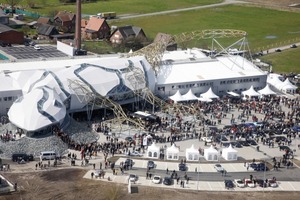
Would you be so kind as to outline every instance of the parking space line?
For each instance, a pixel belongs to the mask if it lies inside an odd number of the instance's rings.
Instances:
[[[294,186],[290,183],[292,182],[288,182],[288,183],[294,191],[296,190]]]
[[[211,191],[212,189],[212,188],[209,182],[207,182],[207,183],[209,187]]]

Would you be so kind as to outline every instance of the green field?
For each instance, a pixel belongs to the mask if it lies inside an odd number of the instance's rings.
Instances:
[[[300,61],[299,57],[300,53],[300,47],[297,47],[299,48],[285,50],[281,52],[278,52],[266,55],[261,57],[260,59],[265,62],[271,63],[273,67],[273,71],[283,73],[288,73],[293,72],[297,74],[300,74]]]
[[[118,14],[139,14],[155,12],[166,10],[170,10],[174,9],[190,7],[218,3],[222,2],[224,0],[149,0],[109,0],[105,1],[101,0],[96,1],[98,2],[86,3],[82,3],[82,13],[88,15],[94,15],[100,12],[105,12],[112,11]],[[54,11],[65,10],[75,12],[75,8],[76,8],[75,4],[63,4],[58,1],[60,0],[35,0],[35,7],[37,8],[31,9],[29,8],[27,9],[38,13],[42,15],[48,15]],[[23,1],[23,6],[27,6],[26,1]]]

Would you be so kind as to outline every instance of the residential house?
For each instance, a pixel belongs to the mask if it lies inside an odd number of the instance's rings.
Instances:
[[[4,11],[0,9],[0,24],[5,24],[3,25],[9,24],[9,15],[7,15]]]
[[[84,37],[87,39],[104,39],[109,37],[110,35],[110,28],[105,19],[104,19],[97,17],[91,17],[88,21],[88,22],[84,29],[83,36]]]
[[[65,11],[60,11],[54,18],[54,24],[57,28],[59,31],[66,32],[73,32],[75,31],[76,15],[72,13]]]
[[[1,24],[0,25],[0,35],[1,41],[12,44],[23,44],[24,42],[24,33],[22,32],[16,31],[16,30],[9,27],[5,25]]]
[[[141,41],[146,41],[147,39],[147,38],[142,28],[138,27],[130,26],[122,26],[124,27],[119,27],[114,30],[110,37],[110,42],[113,44],[120,44],[125,41],[131,39],[138,39]]]
[[[53,39],[52,36],[53,35],[58,35],[59,33],[55,26],[47,24],[40,24],[37,28],[37,34],[38,34],[40,39]]]
[[[39,17],[37,21],[38,24],[51,24],[51,22],[50,18],[46,17]]]

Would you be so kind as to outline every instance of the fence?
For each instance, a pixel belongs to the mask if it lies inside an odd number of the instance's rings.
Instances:
[[[260,52],[261,50],[265,51],[266,50],[275,48],[284,46],[289,45],[300,42],[300,38],[295,38],[293,39],[292,39],[284,41],[273,43],[269,45],[264,46],[259,48],[255,48],[254,51],[255,52]]]
[[[36,14],[38,13],[33,13],[28,11],[17,9],[15,11],[16,14],[21,14],[34,18],[38,18],[42,15]],[[4,11],[5,13],[9,13],[13,11],[10,9],[5,9]]]

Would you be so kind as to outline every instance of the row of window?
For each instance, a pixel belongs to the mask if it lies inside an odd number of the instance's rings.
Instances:
[[[213,82],[206,82],[202,83],[193,84],[177,85],[173,85],[172,88],[173,90],[177,89],[192,88],[200,87],[209,86],[213,86]],[[164,91],[165,88],[163,87],[158,87],[158,90],[160,90]]]
[[[234,80],[220,81],[220,85],[225,84],[229,84],[242,83],[255,82],[259,82],[260,80],[260,78],[249,78],[245,79]]]
[[[243,88],[239,89],[235,89],[231,91],[239,93],[240,92],[245,91],[248,89],[246,88]],[[226,90],[220,90],[219,93],[222,94],[222,93],[231,92],[229,90],[225,91]],[[261,89],[263,89],[263,87],[254,87],[254,90],[257,91]]]
[[[19,98],[16,96],[10,96],[8,97],[0,97],[0,102],[3,101],[14,101]]]

